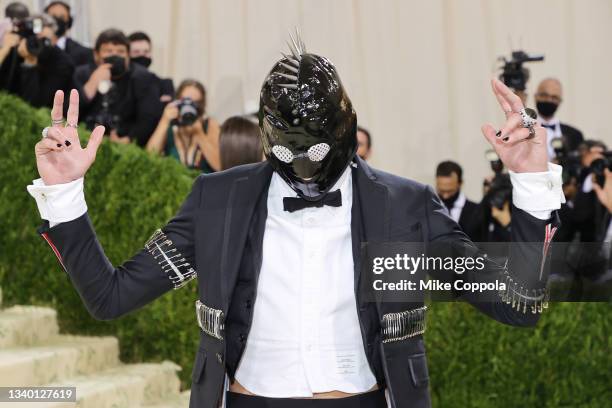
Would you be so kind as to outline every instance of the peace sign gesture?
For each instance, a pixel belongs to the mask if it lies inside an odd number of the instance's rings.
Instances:
[[[77,130],[79,110],[79,94],[74,88],[70,94],[70,100],[66,123],[64,128],[62,115],[64,96],[63,91],[59,90],[55,92],[53,108],[51,112],[52,126],[43,131],[43,139],[35,145],[35,152],[38,172],[45,185],[68,183],[83,176],[95,160],[96,152],[103,138],[105,130],[103,126],[97,126],[93,131],[85,148],[81,147]]]
[[[545,129],[538,124],[533,125],[533,135],[528,128],[523,127],[523,117],[522,112],[524,107],[519,97],[500,81],[496,78],[491,81],[492,88],[500,106],[506,115],[506,121],[498,133],[492,125],[487,124],[482,127],[482,133],[495,150],[501,160],[509,170],[519,173],[528,172],[544,172],[548,170],[547,138]]]

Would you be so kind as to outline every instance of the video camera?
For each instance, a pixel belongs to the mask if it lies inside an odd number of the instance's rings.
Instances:
[[[37,56],[47,47],[51,47],[51,40],[45,37],[37,37],[42,32],[45,25],[44,20],[40,17],[28,17],[24,19],[13,19],[13,32],[26,40],[26,45],[29,55]]]
[[[510,61],[503,56],[498,59],[504,62],[499,79],[507,86],[512,89],[519,91],[524,91],[526,88],[526,84],[529,78],[529,70],[522,65],[527,62],[537,62],[545,60],[543,55],[537,55],[531,56],[521,50],[512,52]]]
[[[484,198],[491,208],[495,207],[500,210],[503,209],[505,202],[512,202],[512,186],[510,178],[508,174],[499,173],[501,174],[497,174],[490,184],[489,190]]]

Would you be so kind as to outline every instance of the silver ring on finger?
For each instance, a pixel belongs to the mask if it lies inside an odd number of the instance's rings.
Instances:
[[[52,125],[54,126],[59,125],[63,125],[64,123],[64,119],[62,118],[58,119],[52,119]]]
[[[531,128],[537,124],[537,113],[532,109],[528,108],[524,108],[520,110],[519,114],[521,115],[522,123],[522,127],[531,129]]]
[[[45,127],[42,131],[41,133],[42,137],[42,138],[46,138],[48,136],[48,132],[50,128],[49,127]]]
[[[72,127],[76,129],[77,127],[78,129],[78,124],[67,122],[65,126],[66,127]]]

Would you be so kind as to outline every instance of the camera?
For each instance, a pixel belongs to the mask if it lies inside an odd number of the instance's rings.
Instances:
[[[485,153],[485,159],[490,162],[490,166],[495,175],[502,173],[504,167],[503,163],[497,154],[494,149],[488,149]]]
[[[526,88],[526,84],[529,78],[529,70],[523,67],[523,64],[527,62],[537,62],[545,60],[543,55],[535,55],[531,56],[521,50],[511,52],[511,59],[507,60],[504,56],[499,58],[504,64],[499,79],[507,86],[517,91],[524,91]]]
[[[559,165],[561,165],[563,169],[562,174],[562,178],[563,184],[567,184],[573,178],[578,179],[580,175],[582,167],[581,165],[580,154],[577,150],[568,151],[563,138],[559,137],[552,139],[550,143],[554,150],[556,159]]]
[[[612,172],[612,151],[608,151],[604,153],[604,157],[594,160],[589,167],[591,171],[595,176],[595,180],[598,185],[603,188],[605,183],[605,176],[604,171],[606,168]]]
[[[493,207],[502,210],[505,202],[511,202],[512,194],[512,186],[510,178],[508,174],[503,174],[499,173],[501,174],[496,174],[495,178],[491,181],[489,190],[484,198],[486,203],[488,203],[491,208]]]
[[[44,20],[40,17],[31,17],[19,20],[17,18],[13,23],[15,33],[26,40],[26,46],[29,54],[35,56],[39,56],[42,51],[47,47],[51,47],[51,40],[45,37],[39,38],[38,35],[42,32],[45,25]]]
[[[177,126],[189,126],[193,124],[198,119],[199,115],[198,107],[194,101],[190,98],[182,98],[177,105],[179,113],[178,119],[176,121]]]

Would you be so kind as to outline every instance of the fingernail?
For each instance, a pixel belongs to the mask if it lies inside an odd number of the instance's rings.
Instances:
[[[502,133],[502,131],[500,130],[496,132],[496,137],[500,137]]]
[[[505,143],[506,142],[509,140],[509,137],[507,136],[502,139]]]
[[[66,146],[70,146],[72,144],[67,140],[65,140],[65,144]]]
[[[59,148],[63,147],[62,146],[62,145],[58,143],[57,146]]]

